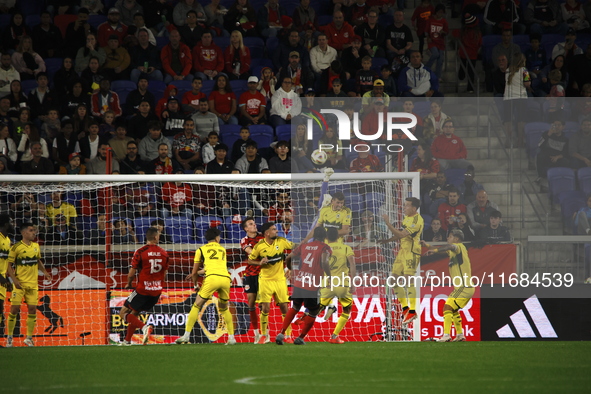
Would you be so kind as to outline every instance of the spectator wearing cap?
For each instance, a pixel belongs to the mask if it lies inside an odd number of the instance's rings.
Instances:
[[[201,156],[201,142],[198,134],[196,133],[193,119],[189,118],[184,120],[183,128],[183,132],[178,133],[174,138],[172,145],[174,157],[185,170],[194,169],[202,163],[200,162]]]
[[[350,21],[354,28],[358,27],[367,21],[367,15],[370,8],[369,4],[364,0],[355,0],[350,6],[345,9],[345,20]]]
[[[373,82],[373,89],[363,94],[362,99],[362,112],[366,113],[372,110],[371,106],[375,103],[375,98],[381,98],[383,103],[386,108],[388,108],[390,103],[390,97],[385,93],[384,88],[384,84],[383,80],[379,79],[375,79]]]
[[[213,80],[219,73],[223,71],[224,65],[224,54],[220,47],[213,42],[212,34],[210,30],[205,30],[201,36],[201,40],[195,46],[192,51],[193,63],[193,68],[196,77],[200,77],[204,80]]]
[[[246,144],[245,151],[244,155],[235,163],[235,170],[239,170],[243,174],[258,174],[265,170],[269,168],[267,161],[262,157],[258,153],[258,146],[255,141],[251,141]]]
[[[91,112],[94,117],[101,118],[107,110],[113,111],[116,117],[122,116],[122,111],[118,94],[110,89],[110,80],[106,78],[100,82],[100,90],[92,95],[91,100]]]
[[[304,46],[300,44],[300,36],[297,30],[295,28],[290,30],[286,42],[282,42],[278,49],[273,53],[272,58],[275,69],[279,70],[289,64],[290,58],[294,51],[299,54],[300,61],[303,67],[310,67],[310,55],[308,51]]]
[[[346,73],[343,69],[342,63],[338,60],[334,60],[328,68],[322,71],[318,85],[318,96],[324,96],[329,91],[333,88],[332,84],[335,79],[339,79],[342,81],[347,81]],[[348,90],[345,85],[345,91],[349,91]]]
[[[225,71],[231,80],[240,79],[246,80],[250,75],[250,69],[251,57],[249,48],[244,45],[242,33],[235,29],[231,34],[230,39],[230,44],[226,49],[224,53],[225,65]]]
[[[314,102],[316,94],[314,88],[308,88],[305,92],[302,104],[302,113],[304,114],[309,111],[315,110]]]
[[[241,94],[238,105],[240,113],[239,123],[243,126],[248,126],[254,124],[264,124],[266,120],[266,99],[257,89],[258,83],[258,79],[255,75],[248,78],[248,91]]]
[[[574,56],[583,54],[583,50],[576,45],[575,41],[577,37],[575,29],[569,28],[566,34],[565,42],[558,43],[553,47],[552,54],[552,60],[556,59],[556,57],[560,55],[564,56],[565,60],[565,64],[568,65]]]
[[[350,46],[350,39],[355,34],[353,28],[349,23],[345,21],[344,15],[342,11],[335,11],[333,14],[333,21],[328,25],[320,28],[327,36],[329,46],[340,52]]]
[[[215,145],[214,150],[215,158],[206,164],[205,171],[208,174],[230,174],[234,168],[234,163],[227,159],[228,146],[222,143]]]
[[[556,0],[535,0],[528,3],[528,5],[524,12],[525,20],[526,24],[530,26],[530,32],[542,35],[547,34],[560,34],[565,35],[568,29],[568,25],[563,20],[562,13],[559,5]]]
[[[272,102],[269,121],[272,126],[275,127],[286,124],[291,124],[292,119],[301,113],[302,105],[299,95],[291,89],[292,81],[291,77],[284,77],[281,81],[281,86],[275,93],[272,98]]]
[[[143,160],[147,161],[151,161],[159,157],[159,145],[163,143],[168,145],[168,157],[172,157],[172,149],[170,140],[163,135],[162,134],[162,124],[158,121],[153,121],[148,124],[148,134],[139,142],[138,149],[138,153]]]
[[[439,3],[435,8],[435,13],[429,20],[427,26],[427,43],[431,54],[428,62],[425,66],[429,69],[433,69],[433,65],[435,65],[435,73],[439,79],[442,77],[442,68],[445,55],[445,38],[449,31],[447,20],[445,18],[445,5]]]
[[[49,159],[43,156],[43,148],[41,143],[37,141],[30,143],[30,151],[32,155],[32,160],[22,162],[21,171],[24,174],[54,174],[55,172],[53,162]]]
[[[278,41],[283,43],[287,42],[291,31],[293,28],[293,20],[290,16],[285,15],[283,17],[282,15],[280,22],[282,27],[281,28],[277,33],[277,37]]]
[[[455,131],[452,119],[444,121],[442,129],[443,133],[435,138],[431,147],[433,157],[439,161],[441,170],[446,170],[452,168],[459,168],[464,169],[468,168],[471,164],[467,159],[467,150],[461,138],[454,134]]]
[[[404,24],[404,13],[400,10],[394,12],[394,24],[389,27],[386,33],[386,51],[388,59],[402,65],[406,64],[406,58],[408,51],[412,48],[413,40],[412,32],[408,26]]]
[[[130,66],[131,70],[130,79],[137,84],[141,76],[149,80],[163,81],[163,76],[160,70],[162,64],[159,51],[157,47],[149,42],[149,34],[148,29],[142,28],[137,32],[138,40],[138,45],[132,47],[129,52],[130,56]]]
[[[287,141],[282,140],[277,142],[274,147],[275,153],[276,155],[272,157],[269,161],[269,168],[272,173],[292,173],[291,164],[291,159],[289,155],[290,145]]]
[[[181,40],[192,50],[201,39],[204,30],[198,23],[197,11],[190,9],[186,14],[186,23],[183,25],[178,27],[179,32],[181,36]]]
[[[180,99],[175,96],[171,96],[168,100],[166,109],[161,113],[161,119],[164,124],[163,131],[163,135],[172,139],[174,136],[183,131],[184,127],[185,115],[181,107]]]
[[[81,164],[81,155],[76,152],[69,154],[69,160],[68,164],[60,166],[58,174],[62,175],[83,175],[87,173],[85,164]]]
[[[362,48],[364,48],[371,57],[385,57],[384,45],[385,46],[386,29],[377,23],[379,15],[378,11],[374,9],[370,9],[367,14],[367,19],[362,25],[355,27],[355,33],[362,38]]]
[[[444,97],[439,91],[439,82],[437,76],[430,70],[423,65],[422,60],[422,55],[417,51],[413,51],[410,56],[410,61],[409,65],[402,69],[398,78],[398,90],[403,97]]]
[[[122,42],[127,35],[127,26],[120,22],[120,12],[118,8],[113,7],[108,10],[107,21],[98,26],[98,42],[100,47],[106,47],[108,44],[109,37],[113,34],[117,35]]]
[[[514,30],[515,34],[523,34],[527,28],[522,23],[518,23],[520,19],[520,13],[514,0],[490,0],[486,5],[484,12],[484,23],[482,29],[484,35],[501,34],[502,31],[506,29],[510,29]]]
[[[111,172],[107,172],[107,150],[110,149],[108,143],[104,142],[100,142],[97,151],[97,155],[93,159],[86,163],[87,169],[87,174],[112,174],[119,173],[119,162],[113,157],[111,157]]]
[[[305,67],[301,62],[301,58],[299,52],[293,50],[289,55],[289,63],[280,69],[278,78],[278,82],[284,80],[282,79],[289,76],[292,80],[292,90],[301,95],[309,88],[313,86],[314,82],[314,76],[309,67]],[[280,87],[278,83],[276,90]]]
[[[279,0],[270,0],[260,8],[257,15],[257,28],[261,36],[265,38],[278,36],[277,35],[278,30],[282,28],[281,18],[288,15],[283,6],[279,4]]]
[[[120,46],[119,36],[115,34],[109,35],[108,45],[103,48],[106,55],[106,59],[102,71],[105,76],[111,80],[129,79],[129,68],[131,61],[130,56],[127,50]]]
[[[132,115],[138,110],[139,104],[143,101],[147,101],[150,105],[151,108],[154,108],[155,102],[155,96],[148,90],[149,82],[147,75],[140,75],[140,76],[137,82],[137,88],[129,93],[123,108],[124,115]]]
[[[167,84],[175,80],[192,80],[193,76],[191,72],[193,65],[191,51],[188,46],[181,42],[181,37],[178,30],[171,30],[169,37],[169,43],[165,45],[160,54],[162,65],[165,72],[164,81]]]
[[[354,35],[351,39],[351,46],[342,51],[340,60],[343,65],[349,79],[355,78],[356,72],[362,68],[362,59],[367,56],[371,58],[365,48],[362,47],[362,40],[360,36]]]
[[[317,46],[311,48],[310,53],[310,57],[311,67],[317,80],[320,76],[323,70],[329,68],[332,62],[337,59],[337,53],[336,49],[328,45],[328,38],[326,34],[320,34],[317,38]]]
[[[206,100],[201,100],[199,103],[199,110],[190,117],[193,119],[196,133],[199,135],[201,142],[205,143],[210,132],[214,131],[219,134],[220,130],[219,122],[218,118],[214,113],[209,111],[209,102]]]
[[[143,9],[142,5],[138,4],[138,0],[117,0],[114,6],[116,8],[120,11],[120,21],[126,25],[131,26],[134,22],[134,16],[138,13],[143,14]]]
[[[475,79],[474,71],[482,43],[482,34],[478,25],[478,18],[468,12],[464,16],[464,26],[461,31],[460,39],[466,51],[460,51],[459,56],[465,68],[460,68],[459,73],[459,77],[462,81],[466,76],[465,67],[467,70],[468,80],[467,93],[474,93],[474,88],[473,83]]]

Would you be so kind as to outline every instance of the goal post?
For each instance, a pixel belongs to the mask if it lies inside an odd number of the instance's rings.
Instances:
[[[228,250],[229,267],[232,278],[232,308],[238,341],[251,342],[246,298],[242,286],[245,256],[238,245],[244,234],[239,223],[248,214],[253,215],[259,227],[272,216],[296,244],[307,234],[315,217],[324,173],[311,174],[153,175],[0,175],[0,213],[9,213],[19,224],[29,220],[39,225],[43,232],[39,237],[43,259],[53,277],[51,281],[40,280],[40,304],[35,334],[38,345],[69,345],[117,343],[126,325],[118,319],[118,312],[129,291],[124,289],[129,264],[134,251],[144,243],[145,230],[153,224],[163,224],[167,236],[161,244],[170,253],[172,264],[169,270],[167,287],[154,311],[140,316],[155,325],[154,343],[170,343],[183,332],[187,314],[195,297],[191,284],[186,279],[192,268],[195,249],[204,243],[203,232],[212,225],[222,229],[222,241]],[[399,229],[402,220],[404,199],[410,196],[420,198],[419,173],[334,173],[328,182],[328,194],[342,190],[353,215],[351,235],[344,240],[355,250],[358,274],[379,278],[378,287],[362,286],[356,291],[352,315],[342,335],[351,340],[420,340],[420,319],[415,320],[411,332],[400,326],[401,313],[385,280],[390,273],[399,242],[377,243],[392,236],[381,221],[381,215],[388,214],[393,225]],[[226,327],[220,323],[215,298],[204,309],[194,330],[193,342],[213,342],[223,335]],[[319,317],[308,338],[313,341],[324,341],[335,325],[338,312],[328,322]],[[281,314],[274,310],[269,331],[274,337],[280,326]],[[288,193],[291,209],[276,206],[281,193]],[[369,227],[365,220],[370,214],[379,226]],[[24,332],[24,319],[21,315],[20,331]],[[63,227],[62,218],[73,228]],[[417,286],[417,297],[420,301],[420,290]]]

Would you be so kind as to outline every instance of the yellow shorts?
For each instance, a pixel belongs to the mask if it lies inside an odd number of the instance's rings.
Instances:
[[[466,306],[469,301],[473,296],[476,288],[458,287],[460,288],[455,288],[452,292],[448,297],[445,304],[451,306],[455,310],[461,309]]]
[[[230,291],[231,281],[229,277],[219,276],[215,275],[211,275],[206,277],[200,290],[198,293],[199,296],[204,299],[210,299],[216,291],[220,300],[224,302],[228,301],[230,297]]]
[[[391,272],[395,275],[415,275],[418,265],[420,261],[420,255],[415,254],[411,252],[400,251],[396,258]]]
[[[20,289],[14,288],[10,298],[11,305],[16,306],[20,306],[24,297],[26,305],[32,306],[36,306],[38,303],[38,289],[24,286],[21,286],[24,288]]]
[[[288,288],[285,280],[261,280],[259,277],[259,286],[258,297],[257,302],[262,303],[270,303],[274,297],[276,303],[280,304],[289,302]]]
[[[320,304],[324,306],[328,306],[331,302],[334,297],[338,298],[340,303],[342,307],[347,307],[351,306],[353,302],[352,295],[350,291],[350,287],[336,287],[331,290],[330,288],[325,288],[321,289],[320,296]]]

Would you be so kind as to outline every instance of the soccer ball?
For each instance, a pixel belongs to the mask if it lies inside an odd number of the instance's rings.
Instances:
[[[325,163],[328,157],[326,153],[327,152],[325,152],[321,150],[317,149],[313,151],[311,155],[311,159],[314,164],[321,165]]]

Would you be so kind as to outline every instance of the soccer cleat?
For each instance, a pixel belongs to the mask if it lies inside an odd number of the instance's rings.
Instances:
[[[271,343],[270,336],[271,335],[266,335],[266,338],[264,342],[265,344],[270,343]]]
[[[153,331],[153,325],[147,324],[142,328],[143,337],[142,342],[143,345],[146,345],[148,343],[149,339],[150,336]]]
[[[465,334],[459,334],[450,342],[461,342],[466,341],[466,339],[464,335]]]
[[[283,345],[284,343],[285,338],[284,334],[280,333],[281,334],[278,334],[275,340],[275,343],[278,345]]]
[[[254,344],[258,344],[259,340],[260,340],[261,334],[257,331],[255,331],[254,334]]]
[[[12,336],[8,336],[6,342],[5,347],[10,348],[8,347],[13,347],[13,338]]]
[[[330,318],[332,314],[336,312],[337,308],[334,306],[330,306],[329,308],[328,306],[326,313],[324,317],[325,322],[326,321]]]
[[[290,336],[286,336],[288,337],[285,337],[285,343],[293,344],[294,343],[294,339]]]
[[[258,344],[262,344],[269,343],[270,341],[268,337],[268,335],[261,335],[257,343]]]
[[[118,346],[130,346],[132,345],[131,342],[124,340],[118,344],[120,345]]]
[[[411,322],[417,318],[417,316],[416,312],[408,312],[405,317],[402,323],[402,325],[406,326],[407,325]]]
[[[35,346],[33,341],[32,338],[28,337],[24,340],[24,344],[29,347],[33,347]]]
[[[343,344],[346,342],[342,340],[337,337],[335,338],[330,338],[328,341],[329,343],[334,344]]]
[[[236,339],[235,341],[234,335],[228,335],[228,339],[226,343],[226,345],[235,345],[236,343]]]
[[[436,340],[436,342],[451,342],[452,340],[451,336],[448,334],[444,334],[443,336]]]
[[[305,345],[305,341],[302,338],[298,337],[293,341],[294,346],[295,345]]]
[[[186,333],[182,336],[176,339],[175,343],[178,344],[188,344],[190,343],[189,339],[189,335],[190,334]]]

